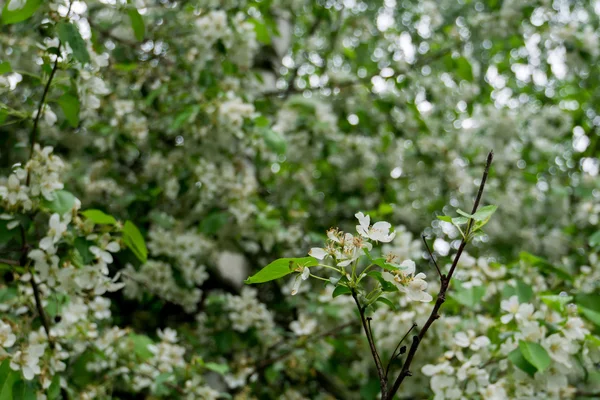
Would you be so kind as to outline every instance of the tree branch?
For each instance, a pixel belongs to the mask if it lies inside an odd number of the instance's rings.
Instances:
[[[406,377],[411,376],[410,367],[420,343],[434,321],[440,317],[439,312],[442,305],[445,301],[446,295],[453,275],[463,251],[466,246],[469,233],[472,223],[472,218],[468,223],[465,235],[459,247],[447,276],[441,276],[441,284],[434,307],[429,317],[419,333],[413,337],[413,341],[401,371],[394,383],[390,391],[388,396],[381,396],[385,400],[391,400]],[[476,212],[482,197],[485,185],[493,158],[493,153],[491,150],[488,155],[483,175],[477,195],[472,210],[472,215]]]
[[[400,346],[404,341],[413,329],[417,327],[417,323],[413,323],[411,327],[401,339],[393,352],[391,357],[386,368],[385,376],[387,378],[389,371],[389,369],[394,359],[402,353],[401,351],[397,356],[396,353],[400,347]]]
[[[352,296],[356,304],[359,311],[361,322],[369,343],[370,348],[376,367],[379,378],[382,395],[382,399],[387,399],[387,386],[388,384],[385,372],[372,335],[367,321],[365,317],[364,310],[360,304],[355,290],[352,290]]]
[[[436,268],[438,275],[440,277],[440,281],[444,279],[444,275],[442,274],[440,269],[429,246],[426,240],[426,239],[425,235],[422,235],[422,239],[424,243],[429,255],[431,260]]]

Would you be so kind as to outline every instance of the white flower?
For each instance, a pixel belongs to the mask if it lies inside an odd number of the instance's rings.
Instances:
[[[303,267],[302,273],[297,276],[293,285],[293,286],[291,294],[293,295],[297,294],[299,289],[302,282],[302,281],[307,280],[310,275],[310,271],[308,267]]]
[[[311,248],[311,249],[308,254],[312,257],[317,259],[319,260],[323,260],[328,254],[325,249],[321,248]]]
[[[308,317],[304,314],[300,314],[298,320],[290,323],[290,328],[296,335],[301,336],[305,336],[310,335],[316,330],[317,324],[316,320]]]
[[[103,261],[108,264],[113,263],[113,258],[111,253],[115,253],[120,250],[120,246],[116,241],[112,241],[107,244],[103,249],[97,246],[90,246],[89,250],[93,254],[99,259]]]
[[[361,211],[354,215],[358,219],[359,223],[356,227],[358,233],[362,236],[370,239],[375,241],[387,243],[392,241],[395,236],[395,231],[390,234],[391,224],[384,221],[377,222],[372,226],[370,226],[370,218],[367,214],[366,217]]]
[[[518,298],[515,294],[507,300],[501,300],[501,309],[508,313],[501,316],[501,323],[506,324],[514,319],[519,310],[519,303]]]
[[[580,340],[584,339],[586,335],[590,333],[588,329],[585,328],[583,320],[577,317],[572,317],[568,319],[563,328],[563,333],[565,337],[571,340]]]
[[[40,357],[44,354],[45,348],[45,344],[38,344],[32,345],[23,350],[20,350],[14,353],[11,359],[10,368],[16,371],[21,369],[26,380],[32,380],[34,376],[41,373],[39,362]]]
[[[474,351],[476,351],[480,349],[490,345],[491,343],[490,339],[484,335],[476,337],[474,330],[469,330],[466,332],[457,332],[454,337],[455,339],[455,343],[460,347],[465,348],[469,348]]]
[[[403,270],[397,270],[394,274],[387,272],[382,272],[382,276],[385,280],[395,284],[399,291],[406,293],[409,298],[414,301],[429,302],[432,300],[432,296],[428,293],[426,291],[428,285],[425,280],[426,276],[424,273],[419,273],[415,276],[415,263],[411,260],[405,260],[400,266],[406,268]]]
[[[177,343],[178,339],[177,338],[177,331],[168,327],[163,330],[159,329],[157,331],[158,336],[164,341],[171,343]]]
[[[578,346],[570,340],[561,336],[560,334],[556,333],[544,338],[542,342],[543,347],[547,350],[550,357],[556,361],[570,368],[572,366],[570,361],[571,355],[577,352]]]
[[[10,325],[0,320],[0,347],[7,348],[13,346],[16,340],[16,336],[12,333],[12,329]]]

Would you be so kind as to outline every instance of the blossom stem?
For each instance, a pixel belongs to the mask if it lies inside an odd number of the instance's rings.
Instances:
[[[332,266],[327,265],[323,264],[318,264],[317,266],[326,268],[331,269],[339,273],[340,273],[340,270],[339,269]]]
[[[382,399],[388,399],[387,385],[388,384],[380,357],[377,350],[371,331],[364,312],[364,308],[360,304],[355,289],[352,289],[351,293],[359,312],[362,325],[363,325],[363,329],[367,337],[370,348],[376,367],[377,371],[380,381],[380,386],[382,395]]]
[[[310,276],[311,277],[318,279],[323,281],[330,282],[329,279],[328,279],[321,277],[315,275],[311,273]]]

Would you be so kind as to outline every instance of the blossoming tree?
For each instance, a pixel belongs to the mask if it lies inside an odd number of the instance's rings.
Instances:
[[[587,0],[470,1],[228,0],[5,0],[0,19],[0,400],[17,398],[312,399],[434,398],[439,399],[593,399],[600,391],[600,218],[598,82],[600,7]],[[494,149],[494,166],[485,154]]]

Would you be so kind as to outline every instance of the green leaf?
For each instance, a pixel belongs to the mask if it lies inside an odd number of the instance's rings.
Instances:
[[[454,60],[455,62],[455,69],[457,76],[464,80],[471,82],[473,81],[473,72],[471,63],[464,57],[459,57]]]
[[[448,216],[443,215],[445,216],[437,216],[437,219],[441,220],[445,222],[452,223],[453,221],[452,222],[452,217]]]
[[[46,208],[61,215],[63,215],[71,210],[75,204],[76,199],[73,194],[65,190],[60,190],[53,192],[53,200],[49,201],[44,198],[42,202]]]
[[[10,368],[10,358],[6,358],[0,366],[0,400],[13,400],[13,386],[15,382],[20,379],[20,372],[14,371]]]
[[[60,394],[60,374],[59,376],[58,374],[53,376],[51,383],[48,389],[47,390],[47,400],[54,400],[59,398]]]
[[[457,209],[457,213],[462,216],[467,218],[468,219],[473,218],[473,215],[465,212],[466,211],[460,210],[462,209]]]
[[[477,221],[486,221],[494,214],[497,209],[497,205],[490,205],[483,207],[476,212],[472,215],[472,218]]]
[[[592,247],[597,247],[600,243],[600,230],[590,236],[588,240],[589,240],[589,245]]]
[[[81,257],[83,265],[90,264],[95,258],[95,257],[88,248],[95,244],[91,242],[82,237],[77,237],[74,242],[74,246],[77,251]]]
[[[143,264],[147,261],[147,250],[144,238],[135,224],[131,221],[127,220],[123,227],[123,239],[124,243],[135,255]]]
[[[245,280],[245,284],[252,284],[268,282],[285,276],[295,271],[298,266],[309,267],[314,266],[318,264],[318,260],[312,257],[305,257],[301,258],[280,258],[267,265],[254,275]]]
[[[550,295],[543,295],[539,298],[552,309],[558,312],[564,312],[564,306],[569,303],[573,300],[573,296]]]
[[[521,353],[525,359],[539,371],[543,371],[551,365],[551,359],[546,350],[540,345],[537,343],[519,340],[519,348]]]
[[[90,220],[96,224],[104,224],[113,225],[117,223],[116,219],[110,215],[104,213],[103,211],[95,209],[89,209],[82,212],[81,213],[86,219]]]
[[[532,377],[533,377],[536,371],[536,367],[527,361],[521,352],[519,347],[508,354],[508,359],[517,367],[525,372]]]
[[[71,23],[62,21],[57,24],[57,29],[58,35],[60,39],[63,43],[68,43],[72,50],[74,58],[83,64],[86,64],[90,62],[90,57],[87,49],[86,44],[81,35],[77,27]]]
[[[18,227],[16,227],[12,229],[8,229],[8,226],[7,226],[10,221],[2,220],[0,220],[0,244],[8,243],[19,231]]]
[[[2,22],[7,25],[17,23],[25,20],[31,17],[35,13],[42,3],[42,0],[27,0],[24,6],[15,10],[9,10],[9,6],[11,2],[16,0],[12,0],[6,2],[2,11]]]
[[[595,324],[600,327],[600,295],[594,294],[579,294],[575,297],[575,301],[578,306],[580,311],[587,319]]]
[[[472,308],[480,304],[481,300],[485,295],[486,291],[486,286],[473,286],[465,289],[460,281],[456,280],[455,288],[451,291],[451,297],[461,304],[467,307]]]
[[[248,21],[250,22],[254,25],[254,29],[256,34],[256,39],[261,43],[268,45],[271,43],[271,38],[269,34],[269,32],[265,24],[264,23],[253,18]]]
[[[346,286],[338,285],[334,290],[332,294],[332,298],[338,297],[338,296],[342,295],[351,294],[351,290],[347,287]]]
[[[142,360],[140,361],[145,361],[152,357],[153,353],[148,349],[148,346],[154,343],[148,336],[140,334],[130,333],[129,337],[133,345],[133,350],[136,355]]]
[[[397,309],[395,304],[387,298],[381,296],[379,297],[378,297],[376,301],[379,302],[383,303],[387,305],[394,310],[396,310]]]
[[[222,375],[226,374],[229,370],[229,369],[228,365],[224,364],[220,364],[212,362],[204,363],[204,367],[209,370],[216,372]]]
[[[285,139],[278,133],[271,129],[267,128],[262,130],[262,135],[266,145],[273,151],[277,153],[281,154],[285,153],[287,145]]]
[[[58,103],[62,110],[67,120],[72,127],[78,127],[79,123],[80,103],[78,97],[70,94],[63,94],[58,101]]]
[[[531,266],[539,269],[546,272],[553,273],[559,277],[565,280],[572,281],[573,277],[567,272],[553,265],[549,262],[541,258],[527,252],[520,252],[519,255],[520,260],[525,263]]]
[[[524,282],[521,280],[517,280],[516,285],[516,293],[518,297],[519,301],[519,303],[528,303],[533,297],[534,293],[532,288]]]
[[[400,267],[387,263],[385,258],[378,258],[372,260],[372,263],[388,271],[395,271],[405,269],[405,267]]]
[[[8,62],[0,62],[0,75],[12,72],[12,68],[10,63]]]
[[[218,233],[227,223],[229,219],[229,213],[222,211],[218,211],[210,214],[200,222],[200,231],[207,235],[214,235]]]
[[[454,217],[456,218],[452,218],[451,221],[455,226],[459,226],[467,224],[469,220],[469,218],[465,217]]]
[[[145,36],[145,27],[143,19],[136,8],[129,8],[128,13],[135,36],[138,41],[143,41]]]
[[[375,278],[380,284],[384,292],[397,292],[398,288],[392,283],[384,279],[380,271],[371,271],[367,273],[367,275],[368,276]]]
[[[23,380],[17,380],[13,385],[12,392],[13,400],[37,400],[37,395],[36,390],[31,382]]]

